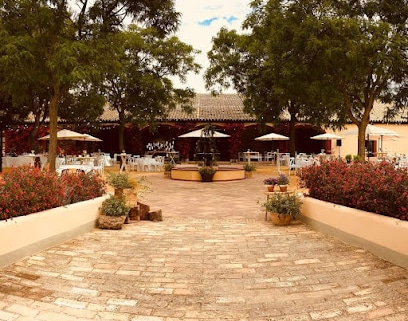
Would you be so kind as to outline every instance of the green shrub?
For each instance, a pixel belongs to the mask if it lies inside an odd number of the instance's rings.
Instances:
[[[265,209],[269,212],[275,213],[279,215],[291,215],[294,219],[300,214],[300,210],[302,203],[301,199],[300,199],[299,195],[295,194],[283,194],[275,193],[277,194],[270,195],[267,200],[264,204]]]
[[[256,166],[252,164],[246,163],[243,166],[244,170],[247,171],[254,171],[256,170]]]
[[[126,173],[122,173],[118,172],[120,173],[109,173],[107,177],[107,183],[112,186],[112,187],[117,188],[125,189],[134,188],[135,184],[136,183],[129,179],[129,175]]]
[[[124,196],[120,197],[120,198],[113,196],[112,196],[105,200],[104,200],[101,206],[101,213],[102,215],[111,216],[126,216],[128,213],[130,209],[131,208],[126,205],[126,200]]]

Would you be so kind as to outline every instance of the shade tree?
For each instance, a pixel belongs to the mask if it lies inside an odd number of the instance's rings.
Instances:
[[[251,2],[251,11],[244,23],[242,33],[222,29],[214,39],[212,49],[208,54],[210,61],[210,67],[205,74],[207,88],[212,89],[216,92],[230,86],[234,87],[243,98],[246,111],[256,116],[260,122],[279,121],[289,116],[291,142],[294,142],[294,122],[305,121],[320,126],[340,127],[350,121],[359,127],[358,146],[358,154],[364,158],[365,129],[370,120],[370,114],[377,99],[390,104],[390,115],[394,114],[406,106],[407,88],[407,43],[407,6],[401,1],[374,0],[370,1],[320,1],[302,0],[298,1],[256,0]],[[293,154],[294,145],[290,145]]]

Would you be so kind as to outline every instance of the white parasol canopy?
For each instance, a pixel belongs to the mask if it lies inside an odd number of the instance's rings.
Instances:
[[[321,134],[310,137],[310,139],[317,140],[322,140],[326,141],[331,140],[340,140],[344,138],[340,136],[335,134],[329,133],[323,133],[325,134]],[[339,157],[340,155],[340,146],[338,146],[339,148]]]
[[[274,133],[271,133],[255,138],[255,140],[264,141],[284,140],[289,140],[289,137],[282,135]]]
[[[289,140],[289,137],[280,134],[274,133],[270,133],[259,137],[256,137],[255,140],[262,141],[274,141],[285,140]],[[278,149],[277,158],[278,171],[280,174],[280,156],[279,151]]]
[[[101,142],[102,140],[89,134],[82,134],[87,137],[83,140],[85,141],[96,142]]]
[[[213,135],[206,135],[206,131],[205,133],[204,129],[198,129],[179,136],[177,137],[182,138],[198,138],[202,137],[207,138],[211,137],[218,138],[222,138],[229,137],[231,136],[217,131],[213,131]]]
[[[369,124],[366,129],[365,135],[376,136],[391,136],[398,137],[401,135],[400,134],[394,131],[376,126]],[[356,129],[349,130],[343,133],[345,135],[358,135],[358,128],[354,128]]]
[[[88,134],[83,134],[73,131],[67,129],[63,129],[57,132],[57,140],[67,140],[88,141],[101,141],[100,139],[95,137]],[[46,135],[46,136],[39,138],[39,140],[48,140],[50,139],[50,135]]]
[[[344,139],[341,136],[330,133],[323,133],[325,134],[321,134],[314,136],[310,137],[310,139],[319,140],[323,140]]]
[[[366,129],[365,136],[373,136],[380,137],[380,149],[382,153],[383,151],[383,140],[384,136],[389,137],[398,137],[401,135],[400,134],[394,131],[376,126],[369,124],[368,124]],[[354,128],[356,129],[349,130],[343,133],[345,135],[358,135],[358,128]]]

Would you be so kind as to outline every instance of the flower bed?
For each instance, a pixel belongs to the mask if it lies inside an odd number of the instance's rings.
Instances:
[[[408,197],[408,174],[407,170],[395,169],[392,164],[386,163],[356,162],[350,165],[340,161],[332,161],[308,167],[302,170],[301,179],[301,186],[308,188],[308,196],[303,201],[301,220],[317,229],[334,236],[348,243],[367,249],[376,255],[394,263],[408,268],[408,223],[407,219]]]
[[[79,173],[77,174],[65,174],[60,177],[54,172],[43,171],[37,168],[26,166],[14,168],[11,171],[0,176],[0,220],[6,220],[13,217],[23,216],[57,207],[87,200],[102,196],[106,193],[105,183],[99,175],[90,173],[90,174]]]
[[[364,162],[356,162],[350,165],[340,161],[324,162],[320,165],[311,166],[303,169],[301,175],[301,181],[303,186],[309,189],[309,195],[314,198],[349,207],[360,209],[365,211],[406,220],[408,219],[408,171],[404,169],[396,169],[392,164],[385,162],[380,163]]]
[[[0,247],[0,267],[6,266],[31,254],[71,238],[79,234],[94,228],[99,214],[99,208],[106,197],[105,183],[99,175],[87,174],[69,174],[58,177],[55,172],[49,172],[28,166],[14,168],[9,172],[0,176],[0,235],[2,241]]]

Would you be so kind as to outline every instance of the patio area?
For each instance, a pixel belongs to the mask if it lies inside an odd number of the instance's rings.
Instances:
[[[315,231],[298,221],[287,227],[276,227],[264,220],[265,213],[260,204],[265,200],[263,178],[278,174],[272,165],[259,166],[250,179],[210,183],[177,181],[164,177],[163,173],[143,173],[131,172],[130,176],[146,175],[152,192],[143,195],[142,200],[153,208],[160,208],[163,212],[163,222],[140,221],[125,225],[123,230],[115,231],[97,229],[44,251],[34,254],[19,262],[0,270],[0,320],[115,320],[150,321],[245,320],[249,321],[338,320],[405,320],[408,312],[408,285],[407,270],[385,261],[364,250],[348,245]],[[296,185],[296,176],[291,174],[291,184]],[[104,170],[118,170],[117,166]]]

